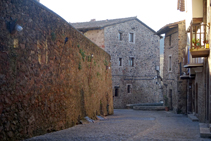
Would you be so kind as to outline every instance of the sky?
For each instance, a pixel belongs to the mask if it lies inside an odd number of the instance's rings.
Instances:
[[[59,15],[63,18],[68,22],[72,23],[79,22],[86,22],[92,19],[101,20],[123,18],[129,17],[133,17],[138,16],[136,17],[157,32],[161,28],[167,24],[176,22],[185,19],[185,12],[181,12],[177,10],[177,0],[40,0],[41,3]]]

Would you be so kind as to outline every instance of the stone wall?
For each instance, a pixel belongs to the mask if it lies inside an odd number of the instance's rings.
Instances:
[[[71,127],[78,123],[84,116],[88,116],[95,120],[96,115],[107,115],[113,113],[112,85],[110,63],[110,55],[93,43],[64,20],[53,12],[34,0],[0,0],[0,11],[1,15],[0,22],[0,109],[0,140],[19,140],[46,133]],[[13,29],[16,24],[22,25],[23,30],[19,32]]]
[[[178,54],[178,74],[177,79],[178,77],[177,86],[178,92],[177,90],[178,96],[178,108],[177,112],[180,113],[178,112],[186,113],[187,111],[187,101],[186,103],[187,95],[187,80],[181,80],[179,76],[182,74],[179,74],[185,72],[186,70],[187,69],[182,66],[186,65],[183,63],[185,63],[183,57],[184,59],[184,53],[186,48],[187,40],[187,35],[185,29],[186,31],[185,21],[184,21],[179,24],[178,25],[178,49],[179,47]],[[181,64],[181,72],[180,71],[180,62]]]
[[[205,72],[205,68],[204,70],[203,68],[203,72],[201,72],[196,73],[196,76],[194,81],[192,82],[194,83],[196,87],[195,90],[197,94],[198,92],[198,99],[196,99],[196,101],[198,104],[198,110],[197,115],[200,122],[205,122],[205,107],[206,103],[205,99],[206,99],[205,89],[204,85],[205,87],[205,73],[202,73]]]
[[[164,51],[164,60],[163,77],[164,91],[164,95],[167,96],[168,100],[168,105],[172,111],[173,110],[176,113],[186,113],[186,80],[180,80],[180,62],[181,64],[182,73],[186,70],[182,67],[184,66],[183,57],[183,52],[186,46],[186,39],[185,26],[185,22],[183,22],[178,24],[178,27],[176,27],[170,30],[165,34]],[[169,57],[171,57],[171,69],[169,69]]]
[[[159,88],[159,79],[157,79],[158,73],[156,70],[156,66],[160,66],[159,49],[159,42],[160,38],[155,33],[150,30],[145,26],[136,20],[131,20],[133,21],[129,21],[106,27],[105,27],[104,31],[105,45],[105,49],[111,56],[112,71],[112,75],[114,102],[114,108],[125,108],[126,104],[143,103],[148,103],[159,102],[162,98],[162,94]],[[134,33],[134,37],[135,41],[133,43],[129,42],[129,33]],[[130,56],[134,58],[134,65],[132,68],[129,64],[129,60]],[[127,87],[129,84],[131,87],[131,91],[129,94],[127,91]],[[120,42],[118,35],[120,31],[122,34],[122,39]],[[122,66],[119,66],[119,58],[122,58]],[[115,96],[115,88],[118,88],[118,96]]]
[[[86,32],[85,31],[84,35],[99,46],[100,47],[104,49],[105,48],[104,43],[104,30],[90,30]]]
[[[207,84],[209,80],[209,89],[207,89],[207,90],[209,94],[209,98],[208,96],[209,102],[209,121],[211,124],[211,55],[209,55],[209,57],[207,59],[207,65],[208,69],[207,69],[209,76],[207,76]],[[206,20],[207,18],[207,23],[210,23],[211,21],[211,17],[210,13],[211,11],[211,7],[209,6],[210,2],[210,0],[208,0],[207,3],[207,11],[205,12],[207,12],[206,16],[207,16]],[[209,27],[207,33],[208,37],[207,38],[209,41],[209,45],[211,49],[211,31]]]
[[[163,79],[163,74],[164,60],[164,54],[160,54],[160,75]]]

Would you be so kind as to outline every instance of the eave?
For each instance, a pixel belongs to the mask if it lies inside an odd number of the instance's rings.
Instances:
[[[201,63],[191,63],[183,66],[185,67],[183,68],[192,68],[199,67],[203,67],[203,64]]]
[[[184,19],[183,21],[181,21],[173,23],[168,24],[161,28],[161,29],[157,31],[157,35],[165,34],[165,33],[174,28],[178,27],[178,23],[179,24],[185,21]]]

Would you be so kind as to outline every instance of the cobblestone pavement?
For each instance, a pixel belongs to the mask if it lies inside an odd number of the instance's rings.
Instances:
[[[114,115],[109,116],[104,120],[94,122],[96,123],[91,123],[82,125],[78,125],[68,129],[55,132],[31,138],[26,141],[47,140],[56,141],[143,141],[170,141],[187,141],[185,140],[194,141],[207,141],[211,139],[200,138],[199,131],[199,122],[192,122],[187,116],[164,111],[144,111],[128,109],[114,109]]]

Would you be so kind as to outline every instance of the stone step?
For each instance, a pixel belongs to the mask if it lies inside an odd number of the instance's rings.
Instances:
[[[195,122],[199,121],[197,117],[192,114],[188,114],[188,116],[191,120]]]
[[[211,138],[211,134],[210,129],[207,123],[199,123],[200,131],[200,137],[205,138]]]
[[[133,106],[133,109],[136,110],[157,110],[155,111],[161,110],[165,110],[165,106]]]
[[[136,104],[128,104],[125,106],[129,109],[133,109],[133,106],[163,106],[163,103],[140,103]]]
[[[209,127],[211,133],[211,124],[209,124]]]

